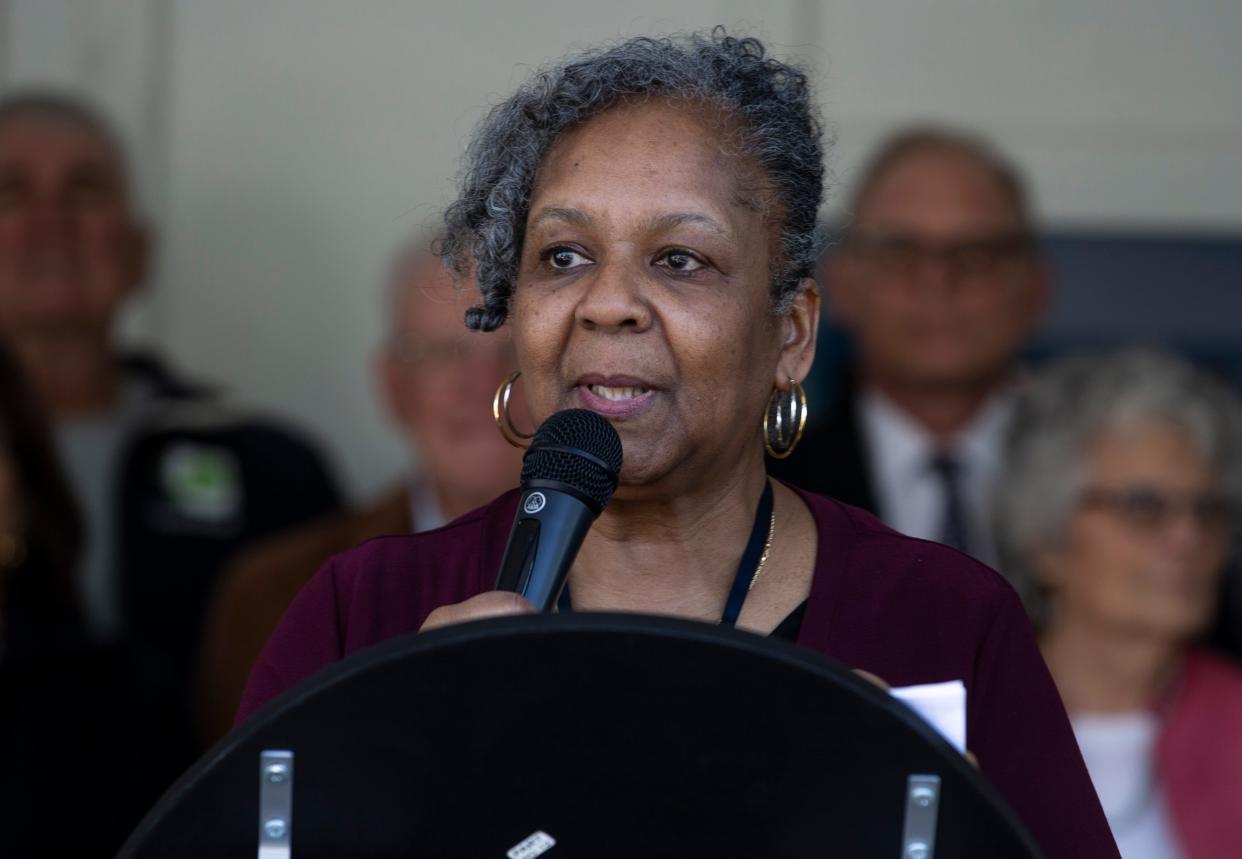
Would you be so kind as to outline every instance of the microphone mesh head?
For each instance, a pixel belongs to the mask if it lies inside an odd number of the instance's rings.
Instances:
[[[613,493],[622,462],[622,448],[619,435],[611,424],[597,413],[583,409],[571,409],[554,413],[539,427],[524,458],[521,480],[523,486],[535,479],[564,483],[590,499],[602,510]],[[589,457],[602,461],[602,465]]]

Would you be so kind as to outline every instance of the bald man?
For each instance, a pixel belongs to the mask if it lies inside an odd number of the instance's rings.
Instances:
[[[518,483],[522,453],[503,440],[491,416],[491,399],[498,385],[517,365],[508,329],[485,334],[466,330],[462,318],[475,297],[459,292],[442,265],[419,244],[401,256],[394,268],[390,289],[390,330],[373,366],[377,383],[393,425],[418,454],[419,471],[368,506],[288,534],[241,556],[223,578],[206,625],[199,684],[198,707],[202,740],[209,744],[229,730],[251,667],[289,602],[329,557],[373,537],[435,528],[494,499]],[[514,417],[520,424],[526,415],[515,402]]]
[[[933,129],[914,129],[894,136],[872,159],[853,195],[851,222],[840,247],[829,256],[826,285],[829,307],[854,338],[855,360],[839,401],[829,408],[829,420],[805,436],[792,458],[770,464],[775,476],[875,512],[896,530],[956,546],[992,564],[995,560],[987,511],[991,485],[999,469],[1002,437],[1012,408],[1018,353],[1042,317],[1048,298],[1048,278],[1036,245],[1024,190],[1016,170],[988,144],[968,135]]]

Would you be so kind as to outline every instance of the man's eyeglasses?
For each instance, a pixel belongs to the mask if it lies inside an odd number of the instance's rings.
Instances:
[[[894,233],[862,233],[852,234],[846,241],[844,247],[846,251],[861,260],[896,274],[915,274],[927,262],[941,262],[954,276],[965,277],[989,274],[1014,261],[1032,256],[1035,248],[1033,240],[1024,233],[1008,233],[954,241],[932,242],[914,236]]]
[[[1234,500],[1221,492],[1173,493],[1146,486],[1135,486],[1121,489],[1091,488],[1084,493],[1082,502],[1085,507],[1106,510],[1137,529],[1146,531],[1163,529],[1178,515],[1190,515],[1202,531],[1224,534],[1238,525],[1238,506]]]

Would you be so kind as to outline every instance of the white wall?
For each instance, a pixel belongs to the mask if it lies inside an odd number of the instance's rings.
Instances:
[[[136,327],[184,366],[229,384],[244,401],[300,420],[332,446],[349,486],[358,497],[374,491],[394,474],[405,456],[379,413],[366,367],[383,322],[379,285],[389,254],[405,234],[433,222],[449,197],[462,143],[476,119],[536,66],[577,46],[625,34],[741,23],[767,37],[779,54],[807,59],[815,69],[825,113],[840,139],[833,167],[847,181],[867,147],[894,125],[916,117],[965,122],[991,133],[1029,168],[1043,212],[1053,220],[1242,228],[1242,53],[1234,48],[1242,29],[1242,5],[1232,0],[1041,0],[1039,4],[980,0],[769,0],[709,0],[503,4],[470,0],[441,4],[378,0],[0,0],[0,84],[49,78],[93,92],[118,114],[144,165],[144,185],[163,237],[161,265],[144,321]]]
[[[829,72],[824,94],[827,115],[840,126],[840,177],[847,180],[864,150],[892,125],[917,117],[941,118],[984,129],[1028,170],[1043,211],[1053,220],[1242,228],[1242,50],[1242,4],[1234,0],[1053,0],[1002,3],[997,0],[887,0],[835,0],[824,7],[819,54]]]

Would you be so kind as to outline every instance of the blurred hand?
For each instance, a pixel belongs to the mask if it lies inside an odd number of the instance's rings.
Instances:
[[[430,613],[421,627],[420,632],[469,621],[509,615],[538,613],[536,609],[529,601],[516,593],[503,591],[492,591],[483,593],[459,603],[438,607]]]

